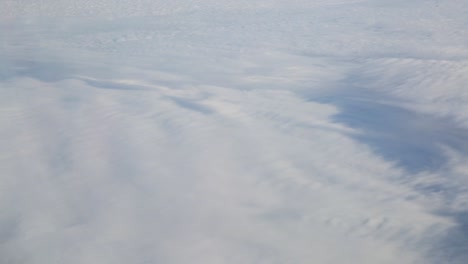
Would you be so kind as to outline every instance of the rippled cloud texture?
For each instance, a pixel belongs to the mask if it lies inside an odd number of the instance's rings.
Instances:
[[[391,264],[464,264],[468,258],[468,2],[464,0],[437,1],[345,0],[255,0],[251,1],[81,0],[0,0],[0,263],[68,264],[181,263],[220,264],[328,263]]]

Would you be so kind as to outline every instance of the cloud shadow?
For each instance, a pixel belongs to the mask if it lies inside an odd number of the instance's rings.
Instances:
[[[395,104],[395,100],[387,96],[362,90],[317,97],[311,100],[334,105],[341,111],[333,116],[333,121],[355,129],[360,133],[350,134],[355,139],[370,146],[377,154],[403,168],[410,173],[415,173],[423,171],[433,171],[444,168],[449,160],[442,147],[447,147],[462,153],[468,153],[468,129],[462,127],[450,118],[445,118],[419,113]]]
[[[455,221],[455,226],[447,231],[442,239],[432,247],[430,252],[429,258],[434,259],[434,263],[461,264],[465,264],[468,259],[468,211],[461,211],[463,212],[458,212],[446,214],[442,214],[451,218]]]
[[[50,61],[28,60],[15,60],[7,63],[8,66],[0,70],[0,80],[7,80],[12,78],[25,77],[33,78],[41,81],[48,82],[54,82],[66,79],[71,77],[74,70],[70,67],[62,63],[58,62]]]
[[[213,111],[212,109],[208,107],[191,100],[173,97],[169,97],[172,101],[180,107],[181,107],[188,110],[197,112],[203,114],[207,115],[213,113]]]

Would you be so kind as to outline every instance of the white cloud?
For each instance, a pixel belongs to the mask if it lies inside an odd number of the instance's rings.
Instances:
[[[173,2],[159,7],[167,11],[165,17],[148,16],[139,5],[128,11],[129,2],[84,1],[42,2],[42,9],[64,12],[67,18],[28,17],[36,12],[29,1],[3,1],[10,15],[0,21],[0,30],[8,36],[0,48],[0,109],[0,257],[4,263],[327,263],[461,263],[466,256],[467,161],[464,59],[467,51],[459,46],[467,40],[456,33],[465,30],[458,10],[466,4],[457,0],[440,8],[437,17],[445,23],[428,23],[436,6],[385,1],[344,1],[332,6],[330,1],[294,1],[296,8],[283,9],[284,1],[239,2],[234,8],[230,2]],[[108,13],[117,14],[114,20],[99,17],[83,18],[77,15]],[[224,12],[206,12],[213,7]]]

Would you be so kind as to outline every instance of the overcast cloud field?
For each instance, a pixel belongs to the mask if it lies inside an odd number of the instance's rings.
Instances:
[[[82,0],[0,0],[0,264],[427,264],[468,264],[468,0]]]

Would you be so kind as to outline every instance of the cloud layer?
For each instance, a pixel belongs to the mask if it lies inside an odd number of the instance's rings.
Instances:
[[[135,1],[101,1],[42,1],[38,10],[31,1],[2,1],[0,29],[5,37],[0,48],[0,195],[0,258],[2,263],[305,263],[440,263],[461,264],[468,256],[467,239],[468,184],[467,61],[465,17],[460,10],[468,6],[461,0],[446,4],[418,1],[296,1],[286,9],[286,1],[215,1]],[[47,10],[48,18],[40,10]]]

